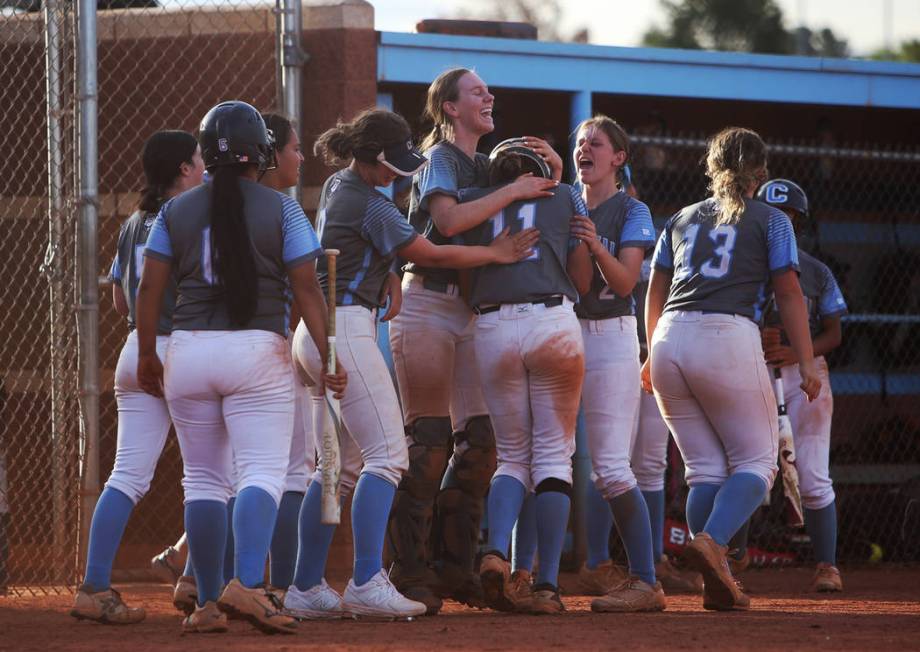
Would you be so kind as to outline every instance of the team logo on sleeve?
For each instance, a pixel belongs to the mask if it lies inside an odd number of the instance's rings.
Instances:
[[[785,184],[777,183],[767,186],[765,197],[767,202],[771,204],[784,204],[788,199],[789,188]]]

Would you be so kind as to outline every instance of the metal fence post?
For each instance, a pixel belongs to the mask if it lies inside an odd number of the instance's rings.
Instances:
[[[99,321],[97,258],[98,202],[97,80],[96,0],[79,0],[77,44],[77,99],[78,103],[77,140],[79,187],[79,219],[77,245],[77,272],[79,293],[78,336],[80,387],[81,439],[83,446],[81,483],[80,544],[81,558],[85,552],[88,539],[91,516],[100,491],[99,464]]]
[[[279,64],[281,71],[281,92],[283,99],[283,111],[294,120],[297,129],[301,129],[302,88],[301,82],[303,65],[308,57],[301,48],[302,14],[301,0],[282,0],[282,17],[279,38],[281,43]],[[286,192],[300,203],[302,192],[302,182],[298,178],[298,183]]]

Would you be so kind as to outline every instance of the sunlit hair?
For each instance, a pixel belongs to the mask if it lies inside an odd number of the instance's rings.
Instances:
[[[465,68],[453,68],[442,73],[429,85],[423,117],[427,120],[431,121],[433,125],[431,130],[422,142],[420,147],[422,151],[426,151],[433,147],[440,142],[446,139],[445,129],[450,125],[450,117],[443,111],[443,103],[448,102],[456,102],[459,96],[459,80],[465,75],[473,71]]]
[[[719,204],[719,213],[716,224],[733,224],[739,221],[745,209],[744,194],[748,189],[761,183],[767,178],[767,158],[766,145],[757,133],[749,129],[737,127],[729,127],[718,133],[710,140],[706,157],[706,174],[711,180],[709,187]]]

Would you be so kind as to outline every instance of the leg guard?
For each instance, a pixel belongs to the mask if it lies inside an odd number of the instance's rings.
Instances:
[[[414,580],[425,576],[429,559],[428,549],[434,503],[447,461],[451,432],[451,425],[449,417],[426,417],[418,419],[406,429],[409,446],[409,468],[398,487],[390,515],[386,540],[385,565],[394,564],[392,579],[400,589]]]
[[[474,565],[479,542],[484,499],[496,467],[496,454],[494,433],[488,416],[478,416],[469,420],[465,430],[454,434],[454,450],[437,499],[436,529],[432,535],[439,564],[442,587],[446,594],[464,602],[470,602],[478,591],[469,585],[471,581],[475,583]]]

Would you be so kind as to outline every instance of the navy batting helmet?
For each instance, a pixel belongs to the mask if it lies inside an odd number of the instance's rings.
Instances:
[[[517,155],[532,163],[531,167],[535,167],[535,174],[548,179],[552,177],[551,171],[548,165],[543,158],[531,149],[524,145],[525,140],[522,138],[509,138],[498,144],[491,152],[489,156],[490,163],[494,162],[499,156],[506,155]]]
[[[274,167],[273,137],[267,128],[261,115],[253,106],[241,101],[227,101],[214,106],[205,116],[200,124],[198,138],[205,166],[209,170],[220,166],[244,163],[253,163],[258,165],[260,171]]]
[[[763,184],[758,190],[755,197],[760,201],[779,208],[788,208],[796,210],[804,216],[808,216],[808,199],[803,189],[795,182],[785,179],[772,179]]]

